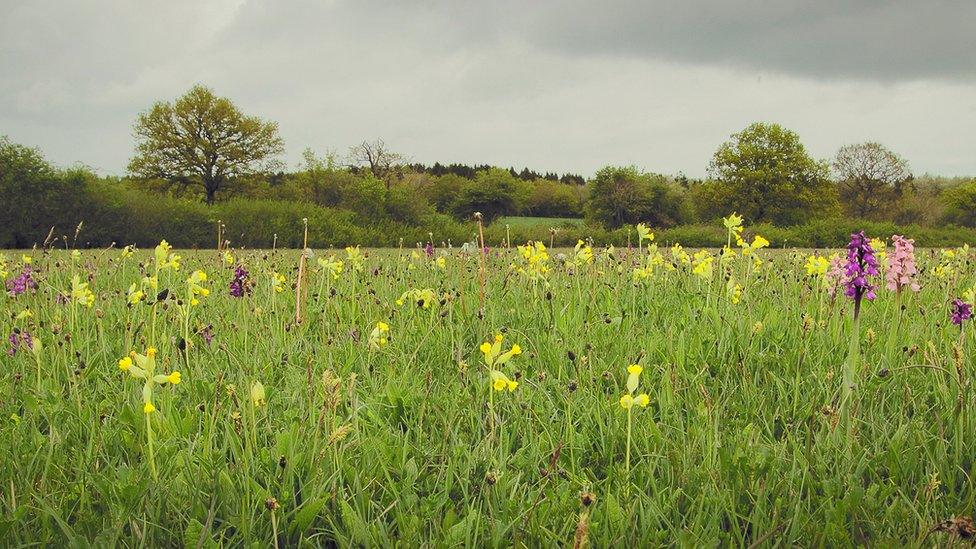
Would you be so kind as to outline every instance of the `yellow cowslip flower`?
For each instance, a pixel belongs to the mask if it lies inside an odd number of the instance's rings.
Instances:
[[[492,370],[490,375],[492,387],[495,391],[502,391],[506,389],[510,392],[512,392],[518,387],[518,382],[509,378],[502,372],[496,370]]]
[[[644,393],[637,396],[633,401],[641,407],[646,408],[649,404],[650,400],[648,394]]]
[[[128,290],[127,302],[131,305],[137,304],[145,298],[145,294],[143,290],[138,287],[137,283],[132,283]]]
[[[340,260],[336,259],[334,255],[330,255],[328,258],[322,257],[318,258],[317,262],[320,267],[332,275],[333,279],[338,279],[343,270],[344,263]]]
[[[727,217],[723,218],[723,225],[731,232],[737,234],[742,232],[743,217],[734,212]]]
[[[633,375],[639,375],[642,373],[643,369],[640,365],[636,364],[632,364],[627,367],[627,370],[628,374]]]
[[[489,342],[485,342],[481,344],[479,348],[480,348],[481,352],[487,355],[490,353],[492,346]]]
[[[274,292],[278,293],[282,293],[284,290],[284,284],[286,280],[284,276],[276,272],[272,272],[271,277],[272,287]]]
[[[435,261],[436,266],[440,269],[442,270],[446,270],[446,260],[443,256],[439,256]]]
[[[710,252],[706,250],[700,250],[694,254],[692,263],[693,267],[692,273],[704,279],[711,279],[713,272],[713,263],[714,259]]]
[[[345,251],[347,255],[347,260],[354,271],[359,272],[363,271],[363,256],[358,245],[355,247],[346,247]]]
[[[72,250],[70,255],[72,260],[75,261],[79,260],[81,258],[81,254],[79,250],[75,249],[73,250]]]
[[[16,320],[22,320],[26,318],[30,318],[33,317],[33,313],[31,312],[29,308],[26,308],[16,315]]]
[[[433,290],[429,288],[425,288],[423,289],[412,289],[405,291],[396,301],[396,305],[401,306],[406,302],[409,297],[410,302],[424,309],[430,309],[437,299],[437,296]]]
[[[636,228],[639,239],[639,243],[645,240],[649,242],[654,241],[654,234],[646,224],[642,223],[637,223]]]
[[[738,243],[743,250],[743,255],[748,255],[754,251],[768,247],[770,244],[768,240],[759,235],[755,235],[752,244],[749,244],[740,238]]]
[[[740,302],[742,293],[742,286],[737,283],[734,283],[732,278],[727,285],[727,292],[729,300],[733,304],[737,304]]]
[[[682,246],[678,242],[671,247],[671,252],[672,260],[678,263],[687,264],[691,263],[689,254],[683,250]]]
[[[251,401],[254,407],[261,407],[267,405],[265,388],[260,381],[256,381],[251,385],[250,394]]]
[[[156,411],[156,409],[152,402],[147,401],[144,405],[144,406],[143,410],[146,415],[150,414]]]
[[[134,246],[130,245],[126,245],[120,252],[120,259],[125,259],[129,257],[133,254]]]
[[[27,255],[22,255],[22,262],[25,264],[31,264],[32,262],[32,257]]]
[[[157,349],[154,347],[149,347],[146,351],[146,356],[150,358],[154,358],[155,357],[157,353]]]
[[[517,268],[519,272],[524,273],[534,280],[544,279],[549,270],[548,266],[549,256],[545,246],[542,242],[529,241],[525,246],[520,245],[516,247],[520,256],[523,260],[522,265]]]
[[[181,373],[178,371],[174,371],[167,376],[167,382],[173,385],[178,385],[181,381]]]
[[[371,332],[367,342],[370,347],[374,349],[378,349],[388,343],[387,335],[389,332],[389,325],[382,321],[377,323],[373,330]]]
[[[72,278],[72,284],[71,297],[73,302],[87,307],[91,308],[95,299],[94,295],[89,288],[88,282],[81,283],[79,275],[74,275]]]
[[[514,356],[520,355],[522,352],[521,348],[518,344],[514,344],[510,352]]]
[[[168,269],[179,270],[180,264],[180,256],[174,253],[170,253],[172,248],[166,240],[162,240],[159,245],[158,244],[154,250],[154,256],[157,270],[163,270]]]
[[[130,356],[126,356],[118,360],[118,364],[119,368],[123,371],[128,371],[133,367],[133,362]]]
[[[590,264],[593,262],[593,252],[591,246],[587,244],[585,244],[583,240],[578,240],[578,241],[574,248],[575,254],[574,262],[576,266],[580,266]]]
[[[869,242],[869,244],[875,253],[876,256],[881,262],[883,265],[886,258],[886,250],[887,246],[885,241],[878,238],[872,238]]]
[[[829,261],[826,257],[814,255],[812,255],[807,258],[805,266],[806,272],[808,276],[822,277],[825,276],[829,267]]]
[[[622,408],[630,410],[634,403],[634,398],[630,393],[626,393],[621,396],[619,402]]]
[[[225,251],[223,257],[224,262],[228,265],[232,265],[235,261],[235,259],[233,255],[230,251]]]

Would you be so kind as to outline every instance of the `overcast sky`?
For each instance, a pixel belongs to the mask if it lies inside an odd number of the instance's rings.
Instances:
[[[712,153],[728,136],[756,120],[774,121],[796,131],[814,156],[828,159],[841,145],[873,139],[906,157],[917,174],[976,175],[976,1],[714,1],[700,2],[598,1],[338,1],[228,0],[146,1],[0,0],[0,134],[41,149],[56,164],[84,163],[105,174],[122,174],[133,149],[132,126],[137,114],[159,99],[172,100],[199,82],[234,100],[243,111],[279,122],[290,166],[296,165],[304,148],[344,153],[355,142],[382,137],[390,147],[417,162],[484,163],[590,175],[605,164],[633,164],[651,171],[703,176]]]

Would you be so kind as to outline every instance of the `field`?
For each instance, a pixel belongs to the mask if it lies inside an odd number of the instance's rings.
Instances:
[[[965,532],[976,502],[972,326],[950,321],[951,300],[966,295],[976,281],[971,250],[915,250],[920,291],[885,289],[886,260],[878,246],[877,299],[862,299],[857,322],[842,282],[828,251],[769,250],[755,244],[734,245],[724,253],[657,247],[645,239],[634,249],[491,248],[484,257],[476,247],[403,250],[316,250],[303,262],[298,250],[9,250],[1,265],[8,291],[0,299],[0,327],[7,342],[0,369],[0,539],[3,545],[246,546],[656,546],[926,545],[950,543]]]

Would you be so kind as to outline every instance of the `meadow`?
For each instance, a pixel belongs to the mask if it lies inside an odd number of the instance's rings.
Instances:
[[[0,539],[3,545],[189,546],[772,546],[931,545],[970,541],[976,503],[972,323],[966,313],[973,300],[975,254],[968,248],[911,250],[912,268],[905,272],[905,247],[883,234],[854,248],[854,261],[865,267],[865,246],[878,259],[878,274],[850,275],[848,250],[772,250],[732,216],[725,249],[686,250],[639,227],[633,247],[598,248],[581,241],[576,248],[548,250],[539,242],[514,247],[452,246],[429,242],[404,249],[218,250],[43,248],[3,253],[0,268],[7,291],[0,299],[0,327],[6,340],[0,371]],[[845,292],[863,282],[878,288],[851,299]],[[902,269],[894,291],[886,286],[890,269]]]

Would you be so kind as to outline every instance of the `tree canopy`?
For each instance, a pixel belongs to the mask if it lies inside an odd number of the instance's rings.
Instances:
[[[913,179],[908,163],[898,155],[876,142],[869,142],[859,144],[847,145],[839,149],[833,162],[833,168],[837,175],[838,192],[848,211],[851,215],[868,218],[873,218],[881,214],[886,205],[894,203],[903,194],[905,185]]]
[[[752,223],[766,221],[781,225],[790,225],[804,222],[816,215],[836,207],[836,195],[829,181],[829,168],[826,162],[813,159],[807,152],[796,133],[776,124],[759,122],[751,125],[734,135],[715,152],[708,171],[718,181],[718,193],[727,206],[726,211],[737,211]]]
[[[157,102],[150,110],[139,115],[135,128],[137,140],[136,153],[129,165],[129,171],[135,176],[146,179],[160,179],[183,186],[196,185],[203,189],[207,203],[213,203],[217,191],[239,179],[278,168],[282,164],[275,158],[283,152],[283,140],[279,137],[277,123],[242,114],[229,99],[217,96],[208,88],[197,85],[174,102]]]

